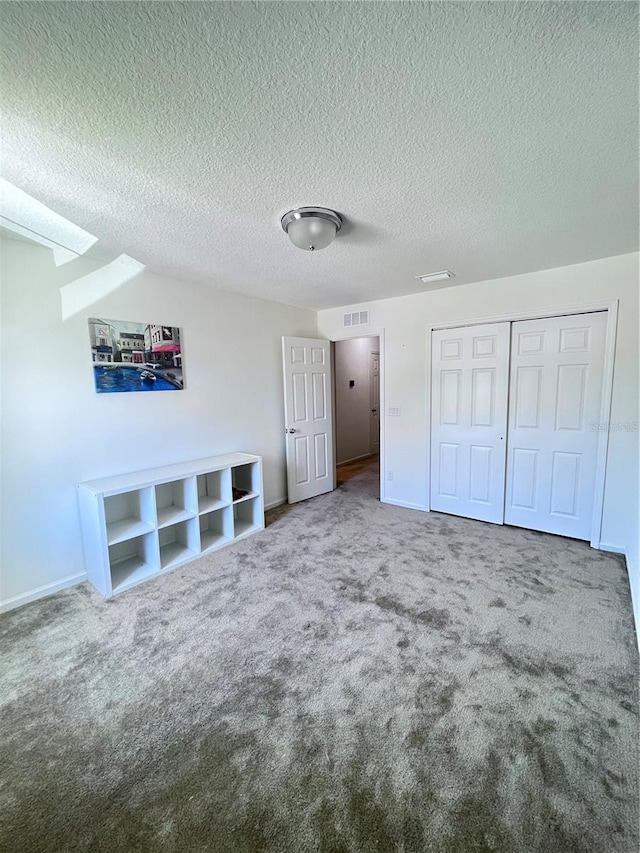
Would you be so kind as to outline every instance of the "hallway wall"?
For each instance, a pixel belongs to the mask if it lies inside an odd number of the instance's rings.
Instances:
[[[379,352],[379,337],[357,338],[335,342],[334,359],[335,373],[336,423],[336,463],[340,464],[369,454],[371,450],[370,417],[371,413],[370,394],[370,364],[372,352]],[[354,380],[354,387],[349,386],[349,380]]]

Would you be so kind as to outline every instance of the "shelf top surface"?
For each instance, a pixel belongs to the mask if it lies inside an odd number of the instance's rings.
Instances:
[[[203,458],[182,463],[168,465],[84,482],[80,485],[97,493],[113,494],[124,491],[141,488],[200,474],[212,472],[239,465],[260,461],[260,456],[238,452],[216,456]]]

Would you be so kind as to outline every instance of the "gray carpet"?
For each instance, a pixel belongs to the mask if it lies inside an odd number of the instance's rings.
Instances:
[[[572,540],[379,504],[375,469],[364,471],[330,495],[270,513],[265,532],[105,602],[87,583],[2,617],[0,846],[9,851],[163,851],[367,853],[373,851],[465,853],[472,851],[638,853],[638,661],[623,561]]]

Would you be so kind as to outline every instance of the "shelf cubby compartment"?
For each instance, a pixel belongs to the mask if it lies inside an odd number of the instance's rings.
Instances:
[[[233,507],[234,519],[234,538],[238,538],[261,529],[263,525],[263,518],[261,512],[261,505],[258,496],[250,497],[249,496],[239,501],[235,502]]]
[[[110,597],[151,578],[196,559],[201,555],[229,545],[239,538],[264,528],[261,458],[251,454],[236,452],[87,481],[77,486],[87,578],[106,597]],[[233,486],[246,493],[237,502],[233,501]]]
[[[257,463],[249,463],[235,466],[231,469],[232,487],[246,494],[234,501],[234,504],[254,498],[260,491],[261,486],[260,481],[260,471]]]
[[[230,506],[228,505],[219,509],[205,513],[200,515],[200,530],[201,550],[204,552],[228,543],[233,540],[233,519]]]
[[[162,528],[195,517],[198,511],[196,494],[195,490],[196,486],[194,477],[168,482],[155,485],[155,494],[157,510],[157,527]]]
[[[147,487],[105,496],[104,501],[104,507],[107,536],[107,544],[113,545],[153,531],[155,527],[155,517],[154,496],[152,487]]]
[[[199,512],[201,514],[210,512],[228,506],[231,502],[231,483],[228,469],[223,469],[199,475],[197,478],[197,496]]]
[[[121,541],[109,546],[109,563],[112,589],[114,593],[135,585],[158,572],[158,559],[156,535],[155,532]]]
[[[193,559],[199,554],[200,548],[197,520],[195,517],[191,519],[166,526],[158,531],[160,551],[160,566],[162,570],[168,569]]]

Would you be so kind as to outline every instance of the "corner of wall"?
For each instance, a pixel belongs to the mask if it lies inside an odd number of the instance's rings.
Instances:
[[[31,590],[27,592],[13,597],[4,601],[0,600],[0,613],[4,613],[32,602],[49,596],[64,589],[74,586],[86,580],[87,576],[86,572],[81,572]]]
[[[630,589],[633,615],[635,625],[636,637],[639,653],[640,651],[640,553],[640,543],[636,542],[634,547],[628,548],[625,553],[628,576]]]

